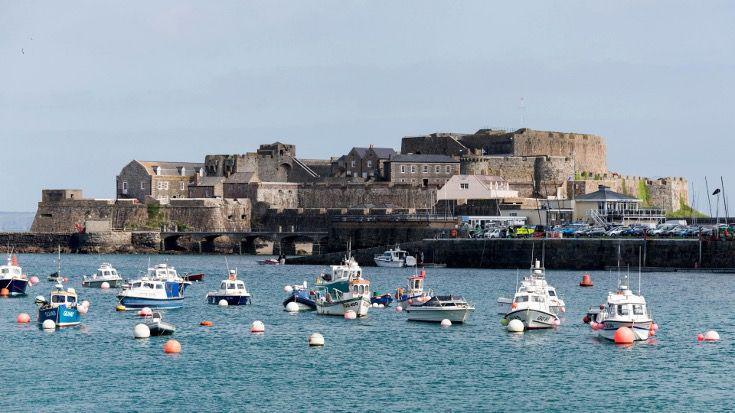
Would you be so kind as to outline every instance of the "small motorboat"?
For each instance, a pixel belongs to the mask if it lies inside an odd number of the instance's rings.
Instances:
[[[176,329],[174,325],[169,323],[162,320],[162,314],[159,312],[153,312],[151,315],[146,317],[144,323],[149,328],[151,336],[161,336],[172,335]]]
[[[199,273],[197,274],[185,274],[183,275],[183,279],[190,282],[199,282],[203,281],[204,275],[203,273]]]
[[[410,255],[405,250],[401,250],[399,246],[396,246],[395,249],[390,249],[381,254],[374,256],[374,261],[377,266],[382,267],[400,268],[405,267],[412,267],[417,265],[416,258]]]
[[[207,295],[207,302],[210,304],[218,304],[222,300],[227,301],[228,305],[245,305],[251,303],[251,295],[247,290],[244,282],[237,279],[237,270],[230,270],[227,279],[221,282],[219,290],[210,292]]]
[[[399,306],[400,306],[405,310],[410,304],[417,303],[422,303],[428,301],[433,293],[432,291],[424,290],[424,284],[426,276],[426,272],[422,269],[420,272],[409,277],[407,281],[407,289],[399,288],[396,290],[395,297]]]
[[[453,323],[463,323],[475,308],[468,303],[463,297],[450,295],[446,296],[433,296],[427,301],[420,303],[413,303],[408,305],[405,311],[410,321],[439,322],[445,319],[449,320]]]
[[[103,283],[107,282],[110,288],[117,288],[123,285],[123,279],[112,265],[108,263],[102,263],[95,274],[87,276],[83,276],[82,281],[82,286],[92,288],[100,288]]]
[[[76,326],[81,323],[80,315],[78,308],[77,294],[74,288],[64,289],[63,285],[57,284],[51,292],[50,297],[50,301],[42,301],[38,311],[38,324],[42,325],[45,320],[52,320],[57,327],[63,327]]]
[[[0,289],[7,289],[9,296],[22,296],[26,295],[26,291],[29,281],[27,276],[23,273],[22,269],[18,264],[17,256],[11,253],[7,256],[7,264],[0,266]]]
[[[169,266],[166,264],[159,264],[153,267],[149,267],[146,275],[139,279],[134,280],[123,286],[123,288],[117,296],[119,304],[127,308],[138,308],[148,307],[154,309],[166,309],[181,308],[183,305],[185,290],[191,283],[178,275],[174,267]]]
[[[610,340],[615,340],[615,334],[619,327],[627,327],[632,330],[635,341],[644,341],[648,339],[652,332],[653,321],[647,308],[646,301],[644,297],[639,293],[635,294],[629,289],[628,282],[628,277],[626,274],[619,283],[618,288],[616,292],[608,294],[606,305],[602,305],[600,311],[590,321],[591,326],[595,327],[600,337]]]
[[[290,286],[291,291],[289,296],[283,302],[284,309],[290,302],[295,302],[298,306],[300,311],[312,311],[316,310],[316,306],[315,299],[316,293],[308,289],[307,281],[304,281],[304,283]]]
[[[372,297],[371,298],[371,304],[381,304],[387,307],[388,306],[392,303],[394,299],[390,293],[386,293],[382,295],[376,292],[374,292]]]
[[[279,265],[281,264],[280,260],[272,258],[268,258],[270,259],[259,260],[258,263],[258,264],[263,265]]]

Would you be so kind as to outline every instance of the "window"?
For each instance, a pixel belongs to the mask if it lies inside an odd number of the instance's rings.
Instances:
[[[185,190],[185,183],[186,182],[182,181],[180,183],[180,190],[183,191]]]
[[[122,184],[122,192],[123,194],[127,194],[128,188],[128,183],[127,181],[123,181]]]
[[[415,165],[411,165],[410,171],[412,172],[410,173],[415,173],[416,171],[416,167]]]
[[[400,180],[401,183],[404,183],[405,181],[404,177],[403,179],[402,177]]]
[[[529,297],[527,296],[517,296],[515,300],[516,303],[523,302],[527,302],[529,301]]]
[[[467,183],[460,183],[460,189],[469,189],[469,184]]]
[[[401,173],[405,173],[406,171],[405,165],[401,165],[400,167],[400,171]]]
[[[643,307],[641,304],[634,304],[633,307],[633,314],[636,315],[642,315],[644,314]]]
[[[370,168],[372,167],[372,162],[373,161],[369,160],[367,162],[367,167]]]
[[[441,168],[440,165],[435,165],[435,173],[440,173]]]
[[[353,159],[351,162],[351,167],[355,168],[353,167],[355,167],[355,162]]]
[[[423,165],[422,169],[422,173],[428,173],[428,165]]]
[[[145,183],[146,182],[142,181],[140,183],[140,189],[143,190],[145,189]]]
[[[446,173],[451,173],[452,168],[451,165],[446,165],[445,169]]]
[[[629,310],[627,305],[617,305],[618,315],[629,315]]]

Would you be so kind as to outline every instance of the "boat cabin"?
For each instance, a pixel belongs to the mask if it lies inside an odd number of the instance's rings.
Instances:
[[[22,271],[20,267],[11,265],[10,264],[8,265],[0,266],[0,278],[2,278],[21,277],[22,273]]]
[[[162,279],[175,279],[179,277],[174,267],[169,266],[166,264],[159,264],[154,267],[149,269],[147,274],[148,278]]]
[[[142,288],[154,290],[164,290],[164,283],[160,281],[146,280],[138,280],[131,283],[130,288],[133,289],[140,289]]]
[[[346,261],[344,265],[335,265],[331,267],[331,274],[323,273],[320,275],[319,279],[328,282],[339,280],[352,279],[358,279],[362,277],[361,267],[353,260],[355,259],[351,259]]]
[[[366,280],[354,280],[350,282],[350,291],[354,296],[363,295],[370,295],[370,283]]]
[[[418,276],[413,276],[409,278],[408,279],[408,285],[409,291],[414,292],[419,291],[423,291],[423,284],[425,280],[425,277],[421,275],[416,275]]]
[[[102,264],[95,275],[97,277],[103,277],[107,278],[111,277],[115,277],[119,276],[117,270],[110,265],[105,263],[106,264]]]
[[[239,280],[225,280],[221,282],[220,289],[221,292],[231,293],[232,292],[242,292],[246,291],[245,285],[243,281]]]
[[[67,307],[72,307],[76,306],[77,302],[77,294],[73,288],[69,288],[68,290],[59,289],[51,291],[51,300],[50,305],[55,308],[63,304]]]

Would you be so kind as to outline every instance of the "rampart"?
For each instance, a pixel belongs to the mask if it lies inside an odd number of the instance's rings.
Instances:
[[[574,161],[569,157],[533,156],[469,156],[462,158],[461,165],[462,174],[491,175],[501,176],[509,182],[511,189],[519,191],[520,197],[543,197],[556,195],[556,188],[562,186],[573,174]]]
[[[373,207],[382,208],[400,207],[411,208],[431,208],[436,201],[436,189],[419,187],[408,184],[399,184],[384,182],[374,183],[344,183],[340,185],[319,183],[305,184],[298,190],[298,205],[302,208],[369,208]]]
[[[687,180],[680,177],[670,177],[655,179],[637,176],[627,176],[615,174],[602,174],[594,175],[586,172],[584,176],[592,176],[597,179],[580,179],[567,183],[566,190],[568,198],[596,191],[599,185],[606,185],[613,191],[636,197],[643,201],[643,206],[657,207],[669,212],[674,212],[680,210],[682,204],[686,204],[689,198]],[[574,195],[571,194],[574,187]]]

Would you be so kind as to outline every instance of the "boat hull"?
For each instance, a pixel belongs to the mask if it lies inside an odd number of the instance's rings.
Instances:
[[[226,300],[229,305],[246,305],[251,303],[251,295],[243,296],[222,295],[214,294],[207,294],[207,302],[210,304],[219,304],[220,300]]]
[[[162,321],[158,322],[149,322],[145,323],[149,328],[151,336],[163,336],[172,335],[175,331],[175,327],[174,325]]]
[[[524,328],[529,330],[534,329],[546,329],[554,327],[554,322],[559,318],[554,314],[540,310],[530,309],[521,309],[519,310],[511,311],[504,316],[509,321],[517,319],[523,322]]]
[[[127,308],[134,309],[138,309],[146,307],[153,309],[175,309],[183,307],[183,303],[184,297],[179,297],[164,299],[143,298],[139,297],[119,296],[118,297],[120,304]]]
[[[82,280],[82,287],[93,288],[101,288],[101,285],[105,282],[109,283],[110,288],[118,288],[122,287],[123,283],[123,279],[114,279],[110,280],[100,279],[94,279],[90,280]]]
[[[0,279],[0,289],[5,288],[9,290],[9,296],[25,296],[28,284],[28,280],[22,279]]]
[[[393,298],[390,294],[383,294],[385,295],[371,297],[371,303],[374,304],[381,304],[387,307],[388,306],[392,303],[394,299]]]
[[[597,331],[600,337],[609,340],[614,341],[614,335],[618,328],[623,327],[629,327],[633,332],[635,341],[644,341],[649,338],[652,321],[647,321],[632,323],[634,322],[607,320],[603,320],[603,328]]]
[[[405,266],[405,262],[403,260],[397,261],[389,261],[374,259],[375,264],[379,267],[394,268],[401,268]]]
[[[69,327],[79,325],[81,321],[79,312],[76,307],[66,307],[66,305],[61,305],[55,308],[44,306],[39,309],[38,316],[38,324],[40,325],[47,320],[53,320],[57,327]]]
[[[290,296],[283,301],[284,308],[291,302],[295,302],[299,307],[299,311],[312,311],[316,310],[316,305],[315,301],[305,297],[299,295],[293,294],[295,295]]]
[[[184,280],[192,282],[198,282],[203,281],[204,275],[205,274],[201,273],[199,274],[190,274],[183,276]]]
[[[474,309],[470,308],[435,308],[420,306],[408,306],[405,311],[408,315],[407,319],[411,321],[436,322],[440,322],[445,319],[449,320],[453,323],[464,323]]]
[[[357,297],[350,299],[332,302],[320,301],[316,302],[316,309],[318,314],[323,315],[343,316],[348,311],[353,309],[358,317],[362,317],[366,316],[371,305],[370,300],[366,297]]]

